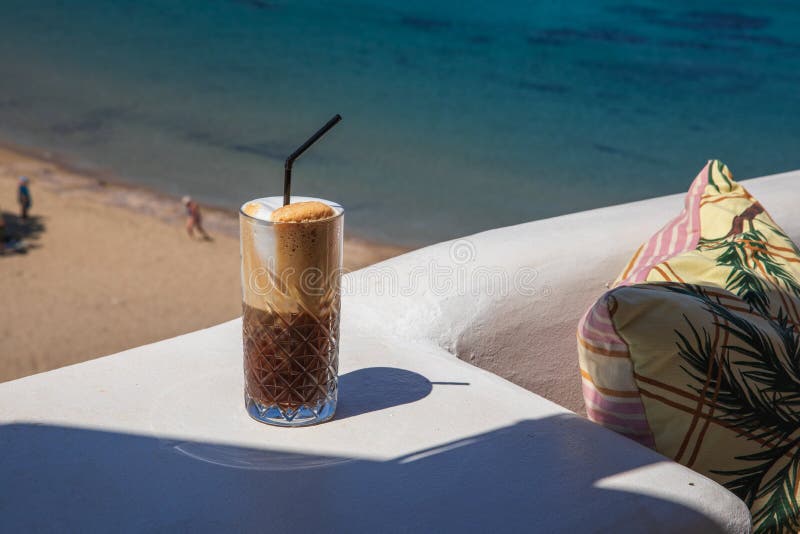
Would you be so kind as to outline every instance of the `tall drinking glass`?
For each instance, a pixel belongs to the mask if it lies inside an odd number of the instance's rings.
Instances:
[[[304,426],[323,422],[333,417],[337,405],[338,352],[344,209],[339,205],[325,200],[292,197],[293,202],[318,200],[333,209],[333,215],[323,219],[298,222],[273,222],[270,215],[282,205],[282,197],[269,197],[245,203],[240,211],[243,306],[243,341],[246,409],[251,417],[265,423],[282,426]]]

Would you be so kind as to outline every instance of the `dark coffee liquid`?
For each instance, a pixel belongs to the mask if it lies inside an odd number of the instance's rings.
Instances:
[[[313,408],[325,400],[327,395],[335,391],[338,362],[338,302],[315,316],[307,312],[291,313],[280,313],[268,312],[243,304],[243,330],[245,385],[247,393],[252,399],[265,406],[277,405],[283,410],[295,410],[303,406]]]

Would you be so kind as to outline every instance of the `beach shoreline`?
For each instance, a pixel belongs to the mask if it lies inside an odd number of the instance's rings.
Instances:
[[[110,171],[89,170],[53,153],[0,143],[0,210],[6,225],[6,235],[21,244],[24,254],[7,249],[0,256],[0,381],[9,380],[83,361],[210,326],[237,317],[241,313],[239,269],[238,216],[235,210],[202,204],[204,225],[213,238],[211,242],[190,239],[185,233],[185,211],[178,198],[125,182]],[[345,236],[345,271],[354,270],[405,252],[407,248]],[[30,219],[24,221],[18,217],[16,190],[18,176],[29,177],[33,200]]]
[[[82,191],[96,201],[103,202],[169,223],[183,222],[185,215],[178,196],[155,190],[145,185],[132,184],[111,170],[97,168],[77,162],[66,155],[16,144],[0,139],[0,164],[5,166],[10,162],[27,162],[34,167],[27,173],[28,178],[35,179],[60,192],[73,192]],[[351,229],[346,228],[345,243],[345,270],[352,271],[391,257],[410,251],[413,247],[380,242],[360,236]],[[203,224],[210,231],[223,234],[238,239],[239,233],[238,211],[232,208],[208,202],[202,202]]]

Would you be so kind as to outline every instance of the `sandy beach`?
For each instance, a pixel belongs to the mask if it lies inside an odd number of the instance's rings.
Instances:
[[[184,229],[184,212],[179,200],[117,183],[108,177],[82,171],[50,157],[0,146],[0,208],[6,223],[6,234],[21,239],[27,252],[4,251],[0,259],[0,382],[98,357],[220,323],[240,315],[238,224],[235,211],[204,207],[204,224],[214,241],[190,240]],[[345,268],[353,270],[406,251],[400,247],[376,244],[345,237]],[[19,220],[16,199],[17,178],[22,175],[29,177],[33,200],[30,220]]]

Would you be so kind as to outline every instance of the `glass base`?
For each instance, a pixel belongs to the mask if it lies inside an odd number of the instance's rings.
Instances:
[[[334,395],[327,398],[325,402],[315,406],[303,406],[297,410],[284,410],[276,405],[266,406],[256,401],[245,394],[245,403],[248,414],[255,420],[266,424],[285,427],[300,427],[318,424],[332,419],[335,413],[337,401],[335,392]]]

